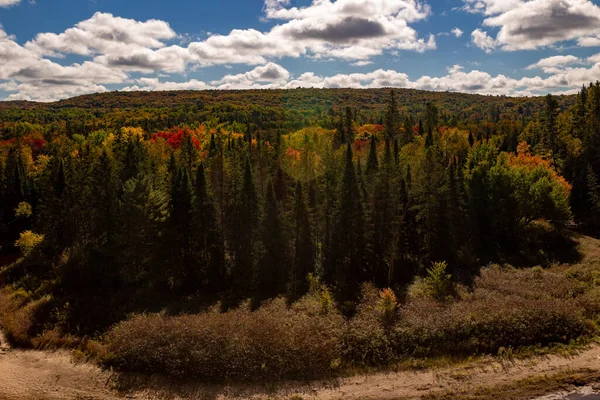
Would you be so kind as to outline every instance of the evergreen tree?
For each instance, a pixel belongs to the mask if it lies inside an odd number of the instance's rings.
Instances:
[[[188,293],[198,291],[201,285],[201,272],[195,262],[192,251],[192,190],[187,168],[182,166],[178,171],[171,192],[171,203],[170,224],[172,244],[170,246],[173,256],[171,267],[175,269],[174,273],[180,280],[181,287]]]
[[[431,126],[428,130],[427,137],[426,135],[425,147],[426,149],[432,147],[434,144],[434,139],[433,134]]]
[[[286,292],[286,287],[289,276],[287,269],[288,263],[286,259],[286,243],[283,230],[276,197],[272,181],[270,179],[267,184],[267,191],[265,201],[264,214],[261,225],[261,239],[263,247],[263,253],[260,259],[258,269],[258,296],[259,300],[271,298]]]
[[[355,135],[354,122],[352,111],[350,107],[346,107],[345,122],[345,131],[346,139],[348,143],[353,143]]]
[[[413,141],[413,122],[411,117],[408,113],[405,118],[403,123],[404,133],[403,145],[405,145]]]
[[[200,163],[197,169],[192,213],[194,246],[195,252],[199,265],[203,270],[206,288],[213,293],[218,293],[225,289],[225,275],[223,253],[219,228],[217,224],[217,220],[216,211],[211,193],[209,192],[203,163]]]
[[[297,180],[295,192],[295,234],[294,247],[295,251],[293,276],[292,293],[295,298],[299,298],[308,292],[308,274],[315,274],[315,251],[309,214],[301,182]]]
[[[116,215],[116,210],[117,206],[116,201],[117,197],[116,182],[116,171],[114,163],[111,157],[104,148],[101,154],[97,161],[93,165],[90,176],[89,188],[90,192],[89,197],[91,201],[92,212],[91,216],[92,224],[91,223],[92,236],[96,241],[100,245],[107,243],[113,233]]]
[[[366,166],[366,173],[369,178],[378,171],[379,165],[377,153],[377,149],[376,140],[373,134],[370,141],[370,149]]]
[[[190,133],[186,133],[184,137],[181,149],[180,158],[181,156],[181,164],[187,169],[188,175],[192,173],[192,170],[198,156],[198,152],[195,145],[192,135]]]
[[[364,277],[363,271],[364,223],[362,200],[361,192],[355,170],[353,160],[352,147],[348,143],[347,148],[343,175],[338,194],[338,204],[332,236],[331,251],[332,270],[326,271],[326,278],[329,283],[337,283],[339,297],[343,299],[349,299],[355,296]]]
[[[238,195],[235,212],[237,229],[233,235],[235,236],[234,248],[235,258],[232,273],[232,291],[234,298],[240,299],[250,295],[253,286],[256,232],[259,219],[258,209],[259,204],[249,157],[246,157],[241,190]]]
[[[587,172],[588,193],[589,199],[589,203],[591,207],[589,216],[589,220],[595,227],[600,226],[600,186],[597,176],[590,165],[588,165]]]

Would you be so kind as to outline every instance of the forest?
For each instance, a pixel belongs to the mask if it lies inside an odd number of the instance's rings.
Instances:
[[[98,350],[105,364],[136,370],[198,376],[208,379],[318,376],[342,364],[383,365],[405,356],[452,352],[497,352],[500,347],[568,342],[595,330],[590,322],[600,311],[590,292],[540,268],[576,259],[572,230],[595,233],[600,226],[600,86],[599,82],[584,86],[577,95],[518,98],[404,90],[318,89],[94,94],[48,104],[21,102],[0,102],[0,247],[1,323],[13,341],[27,347],[57,342],[97,341],[109,349]],[[163,334],[173,343],[211,343],[189,357],[190,348],[168,348],[184,365],[172,365],[149,355],[149,349],[160,347]],[[227,332],[238,332],[246,348],[224,351]],[[260,357],[269,352],[285,354],[271,364]],[[203,365],[213,365],[222,358],[213,377]],[[537,268],[531,274],[504,265]],[[510,331],[512,322],[528,332]],[[293,352],[283,342],[298,343]],[[258,332],[260,326],[270,333],[268,338]]]

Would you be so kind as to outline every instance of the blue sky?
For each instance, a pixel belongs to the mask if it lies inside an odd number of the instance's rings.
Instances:
[[[600,79],[600,8],[597,0],[223,0],[213,2],[189,0],[152,1],[148,0],[0,0],[0,99],[21,99],[50,101],[86,93],[119,90],[226,89],[308,87],[399,87],[492,94],[525,95],[574,92],[585,82]]]

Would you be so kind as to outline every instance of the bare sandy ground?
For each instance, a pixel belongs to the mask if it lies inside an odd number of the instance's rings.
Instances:
[[[68,352],[49,352],[16,350],[7,348],[4,338],[0,338],[0,400],[58,400],[73,399],[90,400],[141,399],[195,399],[284,398],[324,400],[343,399],[375,399],[379,400],[404,399],[417,399],[438,394],[445,398],[488,390],[492,393],[500,388],[525,379],[579,371],[595,372],[600,374],[600,346],[594,345],[578,354],[567,358],[556,355],[517,361],[482,360],[457,366],[413,372],[377,373],[325,382],[303,383],[285,383],[273,385],[212,385],[176,382],[162,378],[148,378],[118,377],[93,365],[82,363],[74,364]],[[538,400],[600,400],[597,386],[590,386],[573,391],[567,390],[544,397]],[[531,398],[531,394],[524,394],[525,398]]]

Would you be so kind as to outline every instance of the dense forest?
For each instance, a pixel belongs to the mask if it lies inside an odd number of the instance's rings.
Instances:
[[[50,104],[0,102],[0,217],[2,270],[0,280],[36,298],[52,296],[44,312],[47,320],[68,332],[82,334],[100,333],[132,312],[159,311],[168,305],[180,311],[221,300],[224,310],[250,298],[255,306],[268,299],[284,295],[290,302],[301,298],[317,280],[328,287],[344,315],[353,315],[363,282],[391,288],[399,295],[415,279],[435,265],[458,280],[469,281],[481,266],[493,261],[529,265],[552,263],[566,245],[566,227],[575,224],[593,230],[600,226],[600,83],[586,85],[577,96],[515,98],[398,90],[324,90],[302,89],[286,91],[113,93],[90,95]]]

